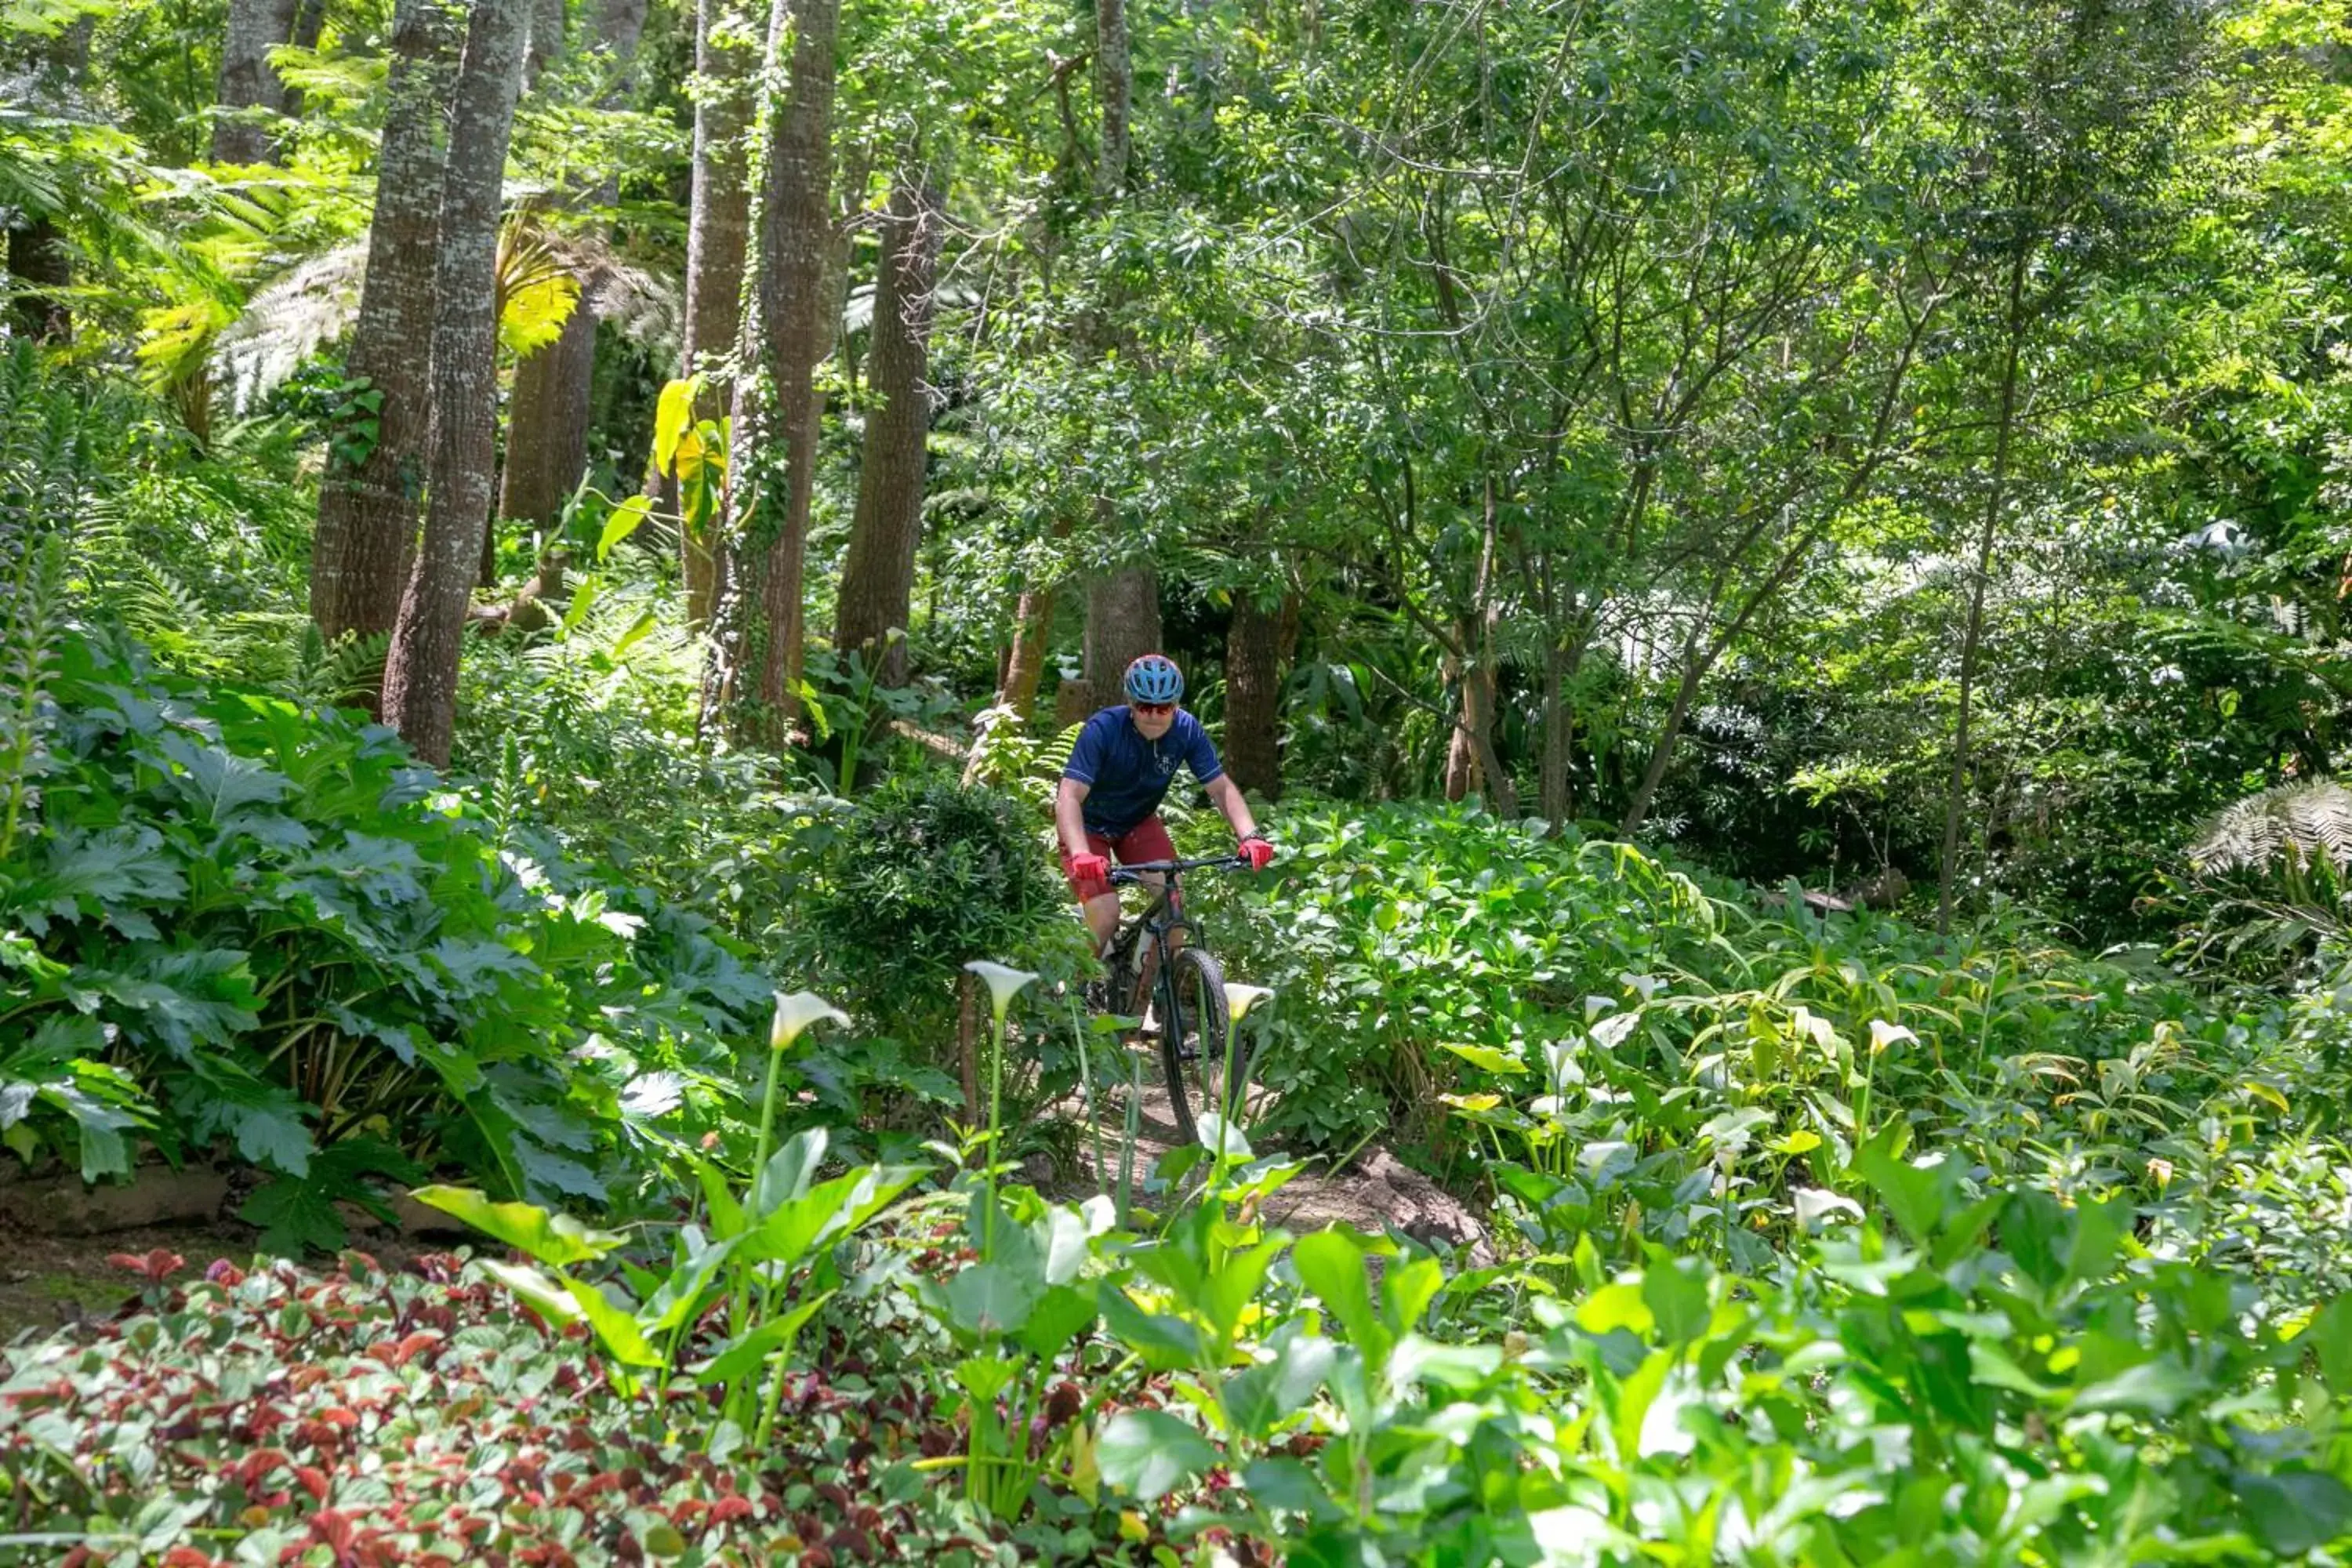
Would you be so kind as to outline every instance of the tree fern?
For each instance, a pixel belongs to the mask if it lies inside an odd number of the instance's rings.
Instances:
[[[2352,866],[2352,793],[2331,779],[2283,784],[2240,801],[2224,809],[2207,824],[2188,853],[2192,865],[2201,873],[2254,872],[2305,873],[2324,859],[2336,872]]]

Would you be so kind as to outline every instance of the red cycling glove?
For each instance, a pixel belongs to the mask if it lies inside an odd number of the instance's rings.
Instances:
[[[1253,836],[1241,841],[1237,848],[1238,855],[1247,862],[1253,871],[1263,871],[1276,858],[1276,848],[1263,837]]]
[[[1069,872],[1074,881],[1087,885],[1107,883],[1110,868],[1110,862],[1106,857],[1089,852],[1070,856],[1068,862]]]

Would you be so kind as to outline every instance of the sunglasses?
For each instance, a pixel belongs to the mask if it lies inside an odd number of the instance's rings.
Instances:
[[[1171,713],[1177,705],[1173,702],[1157,703],[1138,701],[1129,704],[1136,713],[1146,716],[1156,717]]]

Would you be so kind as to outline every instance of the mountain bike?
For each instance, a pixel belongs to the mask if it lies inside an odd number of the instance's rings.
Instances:
[[[1115,868],[1108,876],[1113,886],[1147,885],[1146,878],[1156,873],[1164,879],[1143,913],[1121,924],[1109,956],[1108,1012],[1131,1016],[1151,1015],[1179,1139],[1187,1143],[1200,1142],[1200,1119],[1213,1112],[1229,1127],[1239,1120],[1248,1083],[1248,1047],[1231,1026],[1223,966],[1199,942],[1196,923],[1181,914],[1181,877],[1197,869],[1244,869],[1248,863],[1238,856],[1143,862]]]

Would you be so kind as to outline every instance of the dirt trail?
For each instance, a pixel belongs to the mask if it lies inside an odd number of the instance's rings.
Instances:
[[[1283,1187],[1267,1202],[1265,1222],[1301,1235],[1340,1222],[1376,1237],[1390,1227],[1428,1244],[1469,1247],[1474,1264],[1492,1262],[1491,1246],[1485,1225],[1456,1200],[1382,1148],[1363,1152],[1336,1174],[1318,1160]],[[1100,1110],[1103,1172],[1096,1170],[1096,1142],[1086,1128],[1084,1106],[1074,1099],[1059,1108],[1080,1126],[1078,1190],[1060,1195],[1083,1196],[1116,1184],[1125,1131],[1123,1110],[1114,1096],[1105,1096]],[[1165,1084],[1147,1079],[1139,1110],[1135,1173],[1138,1183],[1179,1142]],[[1281,1154],[1277,1148],[1258,1148],[1260,1156]]]

